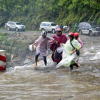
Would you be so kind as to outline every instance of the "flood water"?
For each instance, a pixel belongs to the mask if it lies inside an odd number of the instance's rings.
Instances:
[[[26,67],[18,66],[20,67],[17,66],[13,68],[7,68],[7,71],[5,72],[0,72],[0,100],[100,100],[100,36],[91,37],[87,36],[81,36],[82,41],[83,39],[84,47],[81,51],[81,55],[79,59],[80,65],[81,63],[81,68],[78,69],[74,68],[74,69],[71,73],[69,69],[70,68],[64,68],[45,70],[39,70],[27,69]]]

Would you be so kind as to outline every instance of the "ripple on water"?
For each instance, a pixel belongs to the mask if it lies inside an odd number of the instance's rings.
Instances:
[[[77,69],[74,67],[75,70],[71,72],[70,73],[69,68],[53,69],[48,70],[50,71],[40,70],[34,70],[33,66],[28,67],[24,66],[17,66],[13,68],[8,68],[6,72],[0,73],[0,100],[67,100],[65,99],[72,100],[95,100],[99,100],[100,98],[100,70],[99,66],[100,66],[99,60],[92,60],[90,59],[96,56],[98,58],[100,53],[97,53],[95,54],[95,46],[90,46],[94,44],[93,43],[89,46],[90,48],[90,50],[87,48],[83,50],[82,49],[82,53],[80,56],[79,63],[81,64],[81,68]],[[96,49],[98,52],[99,46],[98,49]]]

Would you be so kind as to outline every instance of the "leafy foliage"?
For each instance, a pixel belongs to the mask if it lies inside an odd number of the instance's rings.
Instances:
[[[7,20],[12,20],[21,22],[26,25],[26,28],[29,29],[38,29],[41,21],[54,21],[58,24],[68,25],[73,26],[75,22],[86,21],[94,21],[98,23],[99,25],[100,21],[100,17],[99,19],[100,13],[100,1],[98,0],[0,0],[0,27],[4,27],[5,22],[9,21]]]

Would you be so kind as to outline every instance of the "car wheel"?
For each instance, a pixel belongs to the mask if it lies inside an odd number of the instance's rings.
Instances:
[[[46,30],[42,28],[42,31],[44,31]]]
[[[22,30],[25,31],[25,30],[26,29]]]
[[[10,27],[7,27],[7,31],[10,31]]]
[[[79,30],[79,34],[82,35],[83,34],[81,30]]]
[[[69,33],[69,30],[68,31]]]
[[[91,36],[93,36],[94,35],[92,31],[90,31],[89,34]]]
[[[53,28],[52,33],[55,33],[55,29],[54,30]]]
[[[64,29],[64,32],[67,33],[67,31],[68,30]]]
[[[18,32],[19,31],[18,28],[14,29]]]

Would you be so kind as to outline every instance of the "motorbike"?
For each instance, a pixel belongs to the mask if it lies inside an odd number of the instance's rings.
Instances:
[[[70,31],[70,27],[66,26],[64,26],[63,29],[65,33],[66,33]]]

